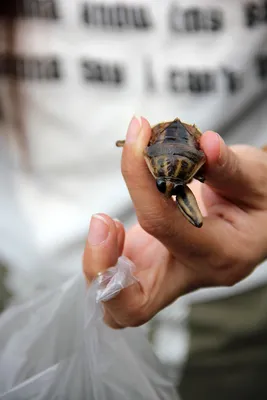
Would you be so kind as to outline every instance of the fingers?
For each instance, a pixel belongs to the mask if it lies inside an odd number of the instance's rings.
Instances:
[[[114,220],[104,214],[97,214],[92,216],[89,229],[88,238],[85,247],[83,262],[83,268],[87,281],[90,283],[97,277],[98,273],[102,273],[109,268],[113,266],[117,263],[119,257],[122,253],[124,245],[125,235],[124,227],[118,220]],[[114,329],[120,329],[126,326],[130,326],[132,316],[135,311],[138,313],[143,300],[141,287],[137,284],[128,287],[121,292],[114,298],[104,303],[104,319],[105,323]],[[138,315],[133,321],[139,321]],[[131,314],[127,313],[127,309],[131,310]]]
[[[105,214],[97,214],[92,216],[90,224],[87,242],[86,242],[83,260],[83,268],[87,279],[90,283],[97,275],[97,274],[103,272],[110,267],[116,264],[119,256],[121,255],[123,249],[125,232],[123,226],[119,221],[115,221]]]
[[[218,248],[220,241],[217,235],[213,235],[220,220],[213,220],[205,219],[204,226],[200,230],[192,226],[185,218],[174,203],[172,199],[166,199],[164,195],[157,190],[155,181],[146,164],[144,158],[144,150],[149,141],[151,133],[151,129],[148,121],[143,118],[140,120],[133,118],[129,126],[123,151],[122,158],[122,172],[131,197],[136,210],[137,217],[142,228],[150,234],[160,240],[171,252],[188,254],[188,251],[199,254],[203,252],[211,252],[213,248]]]
[[[267,166],[266,155],[259,149],[248,146],[234,146],[231,148],[226,145],[221,137],[215,132],[207,131],[201,138],[201,147],[207,157],[206,178],[206,183],[224,197],[233,201],[251,206],[258,206],[264,196],[264,203],[267,190],[266,184]]]
[[[98,274],[103,272],[117,263],[119,257],[122,253],[124,245],[125,235],[124,227],[118,220],[114,220],[104,214],[97,214],[92,216],[89,229],[88,238],[85,247],[83,262],[83,269],[87,280],[90,284],[96,278]],[[143,294],[139,285],[132,285],[121,292],[114,298],[104,303],[104,320],[106,324],[114,329],[120,329],[126,326],[130,326],[132,316],[136,308],[136,313],[140,309],[140,305],[143,297],[138,295]],[[131,316],[126,310],[131,309]],[[140,321],[137,316],[136,320]]]

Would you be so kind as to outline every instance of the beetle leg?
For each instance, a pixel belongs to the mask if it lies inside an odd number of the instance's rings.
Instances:
[[[125,140],[119,140],[117,141],[116,142],[116,146],[119,147],[123,147],[125,143]]]
[[[197,172],[194,177],[194,179],[195,179],[201,182],[202,183],[204,183],[206,179],[205,176],[204,172],[204,168],[202,166]]]
[[[176,193],[176,203],[182,213],[190,223],[196,227],[200,228],[202,226],[203,222],[203,218],[198,206],[196,199],[192,191],[186,186],[180,186]]]
[[[198,176],[198,174],[194,176],[194,179],[198,180],[199,182],[204,183],[206,179],[204,175],[200,174]]]

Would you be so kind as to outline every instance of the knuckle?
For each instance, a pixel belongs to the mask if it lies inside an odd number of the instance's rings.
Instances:
[[[154,204],[149,203],[142,205],[142,210],[137,210],[137,215],[140,226],[148,233],[152,235],[161,237],[162,235],[167,236],[172,236],[175,232],[174,222],[176,217],[176,208],[169,207],[171,204],[167,202],[155,201]]]
[[[138,218],[140,226],[141,226],[144,231],[153,236],[158,237],[156,236],[161,236],[164,231],[168,232],[168,231],[165,226],[164,217],[163,219],[160,213],[156,214],[151,212],[151,210],[144,215]]]
[[[137,220],[139,220],[139,223],[142,229],[148,233],[153,235],[155,227],[154,223],[153,222],[150,218],[146,217],[141,217]]]

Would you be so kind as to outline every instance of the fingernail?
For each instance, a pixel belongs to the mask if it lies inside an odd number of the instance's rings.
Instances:
[[[140,117],[134,116],[133,117],[129,125],[126,137],[126,142],[129,143],[134,143],[136,140],[139,134],[142,127],[142,121]]]
[[[104,242],[107,238],[109,233],[109,226],[106,221],[101,215],[96,214],[92,216],[90,224],[88,236],[88,240],[89,244],[94,246],[99,245]]]

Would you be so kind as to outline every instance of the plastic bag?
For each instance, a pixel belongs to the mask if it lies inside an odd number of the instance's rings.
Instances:
[[[82,273],[64,284],[58,289],[28,303],[8,309],[0,318],[0,399],[9,400],[51,400],[55,399],[74,400],[138,400],[166,400],[177,400],[177,394],[169,379],[165,376],[164,368],[154,354],[142,328],[129,328],[121,330],[113,330],[103,323],[101,301],[106,301],[125,287],[136,282],[132,272],[133,265],[126,258],[120,258],[117,265],[111,268],[88,289]]]

